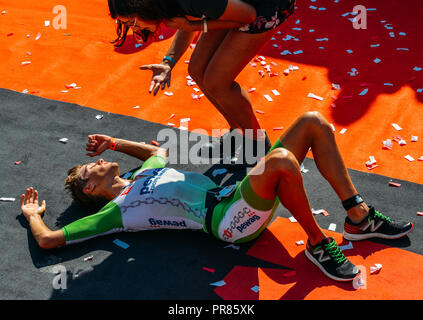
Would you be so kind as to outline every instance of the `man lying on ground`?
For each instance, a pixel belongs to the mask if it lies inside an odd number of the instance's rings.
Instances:
[[[235,243],[243,243],[257,238],[268,225],[280,201],[290,212],[308,235],[305,255],[330,278],[340,281],[351,281],[361,272],[343,254],[332,237],[327,237],[315,220],[304,188],[300,165],[311,147],[317,168],[334,189],[346,210],[344,237],[348,240],[360,240],[374,237],[394,239],[404,236],[412,230],[413,224],[409,222],[395,222],[365,203],[354,187],[339,151],[330,125],[324,117],[316,112],[308,112],[301,116],[277,141],[265,157],[261,159],[245,178],[232,187],[222,189],[203,174],[166,168],[166,150],[155,146],[96,134],[88,136],[87,156],[97,156],[110,149],[141,159],[145,163],[127,179],[120,177],[118,164],[100,159],[96,162],[76,166],[69,170],[66,185],[75,200],[85,206],[107,202],[98,212],[76,221],[56,231],[49,230],[43,222],[42,216],[46,209],[46,202],[38,203],[38,191],[29,187],[21,197],[21,210],[28,221],[33,235],[41,248],[49,249],[87,240],[91,238],[116,232],[164,229],[181,229],[202,230],[223,241]]]

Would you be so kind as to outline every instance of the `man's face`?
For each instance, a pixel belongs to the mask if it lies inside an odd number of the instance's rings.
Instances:
[[[119,175],[119,165],[115,162],[107,162],[100,158],[97,162],[85,164],[81,166],[80,171],[79,171],[82,179],[87,180],[87,184],[94,184],[97,189],[101,189],[107,186],[115,177]]]

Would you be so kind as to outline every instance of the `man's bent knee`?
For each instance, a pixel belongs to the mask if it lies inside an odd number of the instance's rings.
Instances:
[[[294,154],[287,149],[283,148],[277,148],[269,153],[266,160],[266,170],[273,173],[284,173],[289,174],[296,175],[300,173],[300,167],[299,163]]]

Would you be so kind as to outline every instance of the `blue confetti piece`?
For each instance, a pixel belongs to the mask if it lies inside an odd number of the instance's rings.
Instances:
[[[368,91],[368,88],[366,88],[358,95],[362,96],[366,95]]]
[[[378,47],[381,45],[379,44],[372,44],[374,45],[370,45],[370,47]]]
[[[393,28],[392,24],[385,24],[384,27],[389,30],[392,30]]]
[[[292,54],[289,50],[285,50],[279,54],[284,55]]]
[[[256,293],[260,292],[259,291],[259,286],[255,285],[257,286],[255,286],[250,289]]]
[[[300,23],[300,19],[298,19],[295,23],[295,24],[299,24]]]
[[[374,8],[368,8],[365,10],[370,11],[375,11],[378,9]]]
[[[349,53],[353,53],[353,50],[349,49],[345,50]]]
[[[311,33],[315,31],[314,29],[310,29],[309,32],[311,32]]]
[[[301,28],[295,27],[291,29],[294,30],[300,31],[303,29]]]
[[[323,7],[322,7],[317,10],[321,11],[325,11],[327,9]]]
[[[398,51],[409,51],[409,49],[407,48],[397,48]]]
[[[420,71],[423,69],[421,68],[416,66],[416,67],[413,68],[414,71]]]
[[[314,10],[318,8],[317,7],[310,5],[309,8]]]
[[[122,248],[125,249],[129,248],[130,245],[118,239],[115,239],[113,242],[113,243]]]
[[[319,49],[324,50],[322,49],[326,49],[323,47],[319,47]]]
[[[323,41],[327,41],[330,39],[326,38],[320,38],[318,39],[315,40],[319,42]]]
[[[393,32],[391,32],[389,33],[390,37],[394,38],[395,37],[395,33]]]
[[[419,93],[422,93],[423,92],[423,88],[421,88],[417,89],[418,94]]]
[[[220,287],[226,285],[226,282],[223,280],[213,283],[212,283],[209,285]]]
[[[299,50],[292,53],[296,54],[295,55],[303,53],[303,50]]]
[[[378,58],[377,58],[372,61],[375,61],[373,62],[377,64],[382,61]]]
[[[135,48],[138,48],[142,46],[144,44],[135,44]]]
[[[406,36],[406,33],[403,32],[399,32],[399,35],[404,36]]]
[[[384,86],[395,86],[391,83],[384,83]]]

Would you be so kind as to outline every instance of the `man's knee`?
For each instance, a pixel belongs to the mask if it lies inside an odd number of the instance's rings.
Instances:
[[[267,158],[265,163],[267,171],[272,174],[282,174],[286,176],[297,177],[295,176],[301,175],[300,166],[294,154],[287,149],[283,148],[276,148],[268,154]]]
[[[311,127],[312,129],[316,129],[328,131],[332,133],[332,128],[327,120],[320,112],[316,111],[305,112],[300,118],[300,121],[304,123],[307,126]]]

